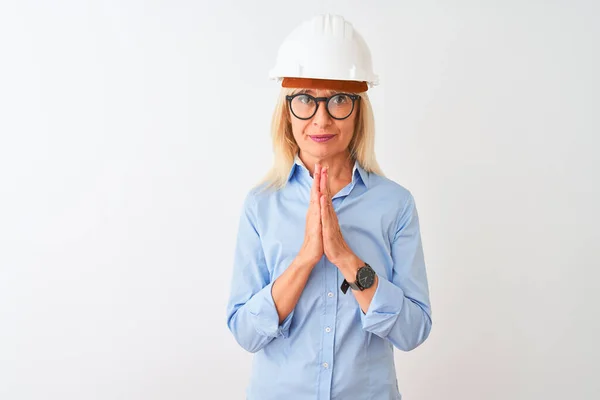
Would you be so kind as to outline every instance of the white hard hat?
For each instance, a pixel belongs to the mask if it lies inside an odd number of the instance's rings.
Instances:
[[[278,53],[275,67],[269,73],[269,78],[280,80],[287,78],[305,78],[364,82],[371,87],[378,84],[378,76],[372,71],[372,62],[370,50],[361,35],[342,16],[325,14],[316,16],[304,22],[291,32],[280,46]]]

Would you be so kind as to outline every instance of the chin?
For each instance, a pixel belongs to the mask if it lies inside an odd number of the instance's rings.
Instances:
[[[337,154],[344,151],[344,149],[338,149],[337,146],[332,146],[325,144],[317,144],[316,146],[312,146],[308,152],[319,158],[326,158]]]

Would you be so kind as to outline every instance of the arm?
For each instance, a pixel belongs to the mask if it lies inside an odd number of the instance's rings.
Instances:
[[[297,257],[281,276],[274,281],[270,282],[270,274],[267,268],[259,234],[256,226],[256,204],[250,194],[245,200],[242,214],[240,219],[234,261],[234,265],[229,302],[227,308],[227,323],[230,330],[239,344],[248,351],[253,353],[260,350],[274,339],[288,337],[294,309],[311,272],[313,266]]]
[[[294,309],[307,282],[314,265],[306,262],[297,257],[292,263],[274,282],[272,288],[272,294],[279,318],[280,325]]]
[[[420,232],[418,215],[413,196],[410,194],[404,209],[399,216],[391,249],[393,264],[391,280],[379,276],[371,299],[366,314],[361,313],[361,322],[364,329],[390,341],[397,349],[409,351],[417,347],[426,340],[429,335],[432,324],[428,285]]]

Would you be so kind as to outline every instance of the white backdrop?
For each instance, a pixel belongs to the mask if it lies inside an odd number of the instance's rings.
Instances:
[[[0,400],[193,399],[243,399],[253,356],[239,347],[226,327],[226,309],[238,217],[244,195],[269,167],[272,156],[268,129],[278,87],[266,78],[280,43],[293,26],[319,12],[343,14],[368,41],[382,85],[369,91],[377,118],[377,155],[386,174],[413,192],[419,211],[432,300],[433,328],[429,340],[411,353],[396,352],[400,390],[407,400],[465,399],[599,399],[599,256],[598,243],[600,163],[599,3],[592,1],[274,1],[29,1],[5,0],[0,3]]]

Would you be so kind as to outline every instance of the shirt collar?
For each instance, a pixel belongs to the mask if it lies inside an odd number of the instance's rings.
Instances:
[[[362,168],[357,160],[355,161],[352,174],[353,178],[352,179],[360,178],[364,185],[368,188],[368,181],[369,175],[367,171]],[[308,170],[302,161],[297,154],[295,156],[294,163],[293,163],[288,176],[288,181],[293,177],[295,173],[299,172],[302,168],[309,176]]]

